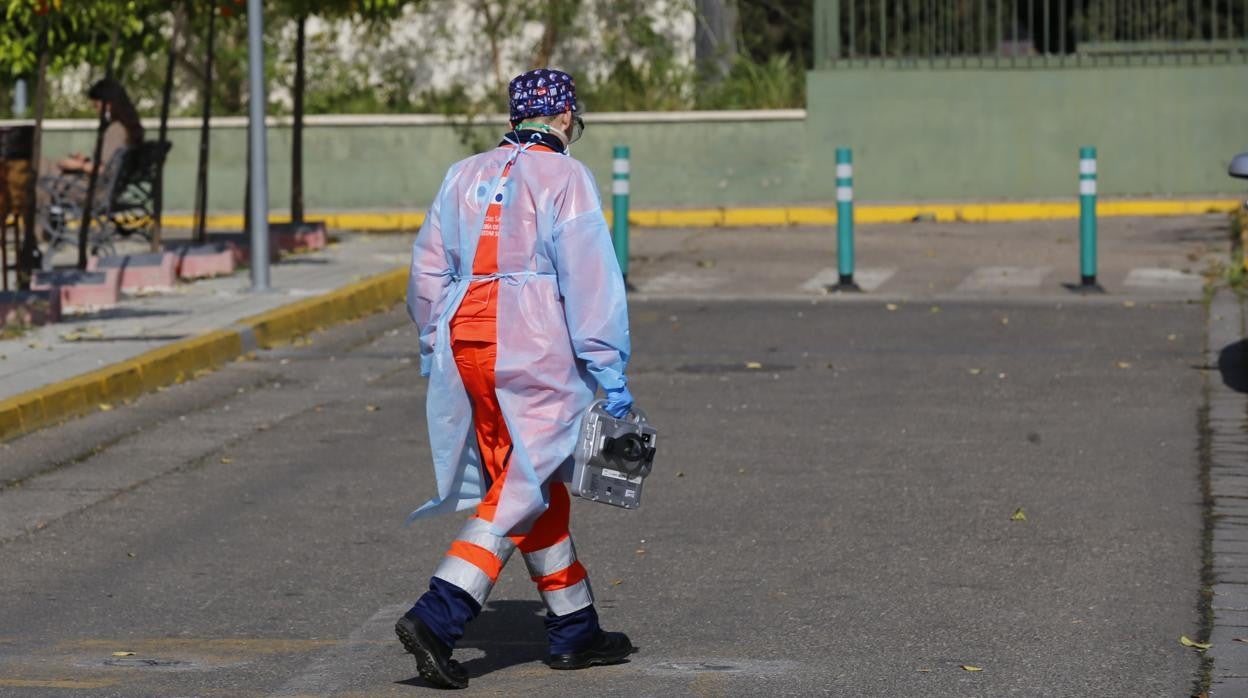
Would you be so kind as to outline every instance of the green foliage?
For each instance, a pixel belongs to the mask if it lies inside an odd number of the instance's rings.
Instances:
[[[1232,252],[1230,264],[1226,267],[1223,277],[1226,283],[1238,293],[1242,295],[1245,291],[1246,272],[1245,267],[1244,228],[1248,221],[1248,212],[1241,209],[1233,212],[1229,215],[1230,223],[1229,227],[1232,243]]]
[[[728,75],[722,81],[705,86],[699,91],[697,105],[699,109],[764,109],[801,108],[805,102],[805,72],[795,67],[789,56],[785,54],[772,57],[761,63],[748,58],[739,58]]]
[[[600,80],[584,79],[580,81],[578,98],[589,109],[600,112],[625,111],[658,111],[687,109],[690,105],[689,97],[693,83],[693,69],[675,64],[671,58],[662,57],[649,64],[638,66],[626,58],[620,60],[606,77]]]
[[[40,34],[46,30],[51,70],[55,72],[84,64],[103,66],[108,58],[113,38],[117,40],[117,61],[123,63],[156,49],[160,43],[158,27],[160,11],[166,4],[155,0],[0,0],[0,76],[13,78],[33,75],[38,61],[38,46]]]
[[[359,50],[344,58],[337,46],[337,36],[316,33],[308,36],[306,113],[438,113],[462,118],[465,141],[481,141],[472,124],[479,115],[506,111],[506,66],[556,65],[576,74],[582,103],[592,112],[613,111],[798,107],[804,103],[804,72],[810,57],[810,3],[778,3],[767,0],[739,0],[741,55],[727,76],[716,82],[700,80],[672,30],[692,8],[692,0],[675,0],[661,4],[637,0],[266,0],[265,44],[270,94],[287,92],[294,83],[294,20],[303,15],[338,21],[342,30],[357,31]],[[89,116],[90,106],[80,93],[84,81],[102,74],[113,35],[117,38],[117,73],[144,114],[154,114],[159,103],[175,6],[187,8],[177,32],[174,116],[200,113],[208,21],[215,6],[216,51],[212,100],[214,115],[243,115],[246,107],[246,13],[242,0],[46,0],[47,14],[38,14],[45,0],[0,0],[0,87],[15,77],[30,77],[37,60],[37,40],[45,24],[49,33],[49,116]],[[454,55],[430,57],[426,45],[374,41],[396,17],[410,15],[414,6]],[[430,67],[443,60],[478,66],[477,84],[420,90]],[[445,8],[451,1],[471,10],[473,24],[471,40],[466,42]],[[517,44],[512,37],[540,28],[530,44]],[[276,114],[288,109],[288,103],[274,102],[269,109]],[[7,98],[0,105],[0,115],[8,109]]]

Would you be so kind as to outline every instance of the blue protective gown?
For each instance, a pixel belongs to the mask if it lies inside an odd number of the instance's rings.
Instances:
[[[475,507],[485,491],[470,402],[451,351],[449,324],[471,283],[496,283],[498,296],[496,392],[514,446],[492,527],[496,536],[522,531],[547,508],[543,484],[555,475],[568,482],[581,418],[599,386],[606,390],[625,386],[630,344],[624,283],[593,179],[586,166],[564,154],[502,147],[466,159],[451,166],[413,246],[407,301],[408,311],[419,330],[422,375],[428,376],[427,417],[438,494],[412,513],[409,519]],[[503,192],[497,275],[483,279],[472,277],[473,261],[486,210],[508,159],[516,158]]]

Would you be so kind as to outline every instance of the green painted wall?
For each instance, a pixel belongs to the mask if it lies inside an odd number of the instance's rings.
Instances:
[[[595,123],[589,114],[589,128],[572,153],[591,167],[609,198],[611,146],[622,143],[631,146],[633,207],[642,208],[831,204],[834,199],[832,169],[837,145],[854,147],[856,199],[862,201],[1037,199],[1074,196],[1077,189],[1077,151],[1080,145],[1096,145],[1100,156],[1100,186],[1102,194],[1171,196],[1235,194],[1240,187],[1224,174],[1231,155],[1248,149],[1248,64],[980,70],[860,68],[809,72],[807,120],[652,123]],[[306,199],[309,210],[414,210],[427,207],[448,165],[470,153],[448,125],[385,126],[309,126],[305,134]],[[215,127],[211,152],[210,207],[215,212],[241,212],[245,182],[245,128]],[[192,207],[198,130],[173,129],[173,149],[167,171],[168,210],[185,212]],[[289,200],[289,128],[270,128],[271,206],[285,210]],[[91,132],[48,132],[44,152],[90,151]],[[488,142],[496,128],[483,128],[479,134]]]
[[[1077,190],[1077,153],[1080,145],[1097,146],[1100,192],[1105,195],[1187,195],[1237,192],[1240,187],[1225,174],[1231,156],[1248,148],[1248,64],[1193,66],[1151,66],[998,70],[953,70],[847,69],[811,72],[808,79],[808,124],[814,152],[828,157],[836,145],[854,146],[856,197],[861,200],[951,199],[955,200],[1071,197]]]
[[[802,148],[806,125],[801,121],[635,124],[593,124],[592,120],[583,138],[572,147],[573,155],[586,163],[596,175],[605,197],[610,198],[611,149],[616,143],[631,145],[633,207],[713,206],[742,204],[774,205],[817,199],[820,195],[801,189],[807,160],[794,154]],[[393,210],[425,208],[435,194],[448,166],[471,153],[451,126],[318,126],[305,128],[305,199],[310,210]],[[210,158],[210,209],[219,212],[242,211],[245,182],[245,128],[214,128]],[[169,211],[187,211],[192,208],[199,132],[193,129],[171,130],[172,150],[165,174]],[[272,207],[283,210],[289,206],[289,128],[270,128],[269,160]],[[49,154],[91,150],[93,134],[83,131],[48,132],[44,144]],[[482,138],[498,129],[481,129]]]

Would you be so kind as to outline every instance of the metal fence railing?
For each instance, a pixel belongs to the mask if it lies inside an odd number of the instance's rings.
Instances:
[[[827,55],[837,63],[938,63],[1008,65],[1023,61],[1081,64],[1144,56],[1189,56],[1196,60],[1245,60],[1248,56],[1248,0],[832,0]]]

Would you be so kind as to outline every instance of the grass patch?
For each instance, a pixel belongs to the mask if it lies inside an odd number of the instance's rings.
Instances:
[[[1204,298],[1207,304],[1219,288],[1231,289],[1241,301],[1248,293],[1248,272],[1245,268],[1245,235],[1248,231],[1248,211],[1242,208],[1228,214],[1228,232],[1230,243],[1230,258],[1225,262],[1218,261],[1210,264],[1203,274],[1206,280],[1204,292]]]

